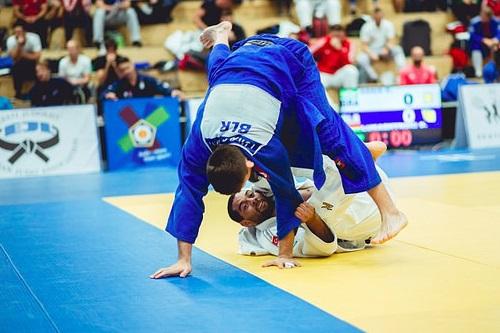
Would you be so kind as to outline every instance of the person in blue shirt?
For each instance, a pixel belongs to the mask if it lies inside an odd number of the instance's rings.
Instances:
[[[484,66],[483,71],[483,78],[485,83],[496,83],[500,82],[500,48],[496,47],[492,59]]]
[[[469,27],[470,39],[471,58],[476,77],[482,77],[483,59],[491,54],[491,51],[498,46],[500,38],[500,27],[498,19],[494,17],[492,10],[488,7],[486,7],[481,9],[480,15],[472,19]]]
[[[123,57],[118,59],[117,60],[117,68],[120,79],[111,84],[105,89],[101,95],[101,98],[112,100],[127,98],[153,97],[157,95],[169,96],[183,98],[183,94],[180,90],[172,89],[169,84],[147,75],[139,74],[136,70],[134,66],[128,58]]]
[[[200,38],[206,47],[213,47],[208,64],[209,90],[199,109],[191,131],[182,151],[182,156],[178,171],[179,182],[166,230],[178,240],[179,259],[175,264],[160,269],[149,277],[156,279],[171,276],[186,277],[191,271],[191,259],[192,245],[197,237],[204,210],[203,199],[211,183],[216,191],[226,194],[239,192],[247,180],[255,181],[261,178],[267,179],[274,194],[279,242],[279,256],[267,265],[288,268],[299,266],[292,256],[294,233],[301,221],[295,216],[295,209],[303,201],[294,184],[291,167],[312,169],[314,183],[319,190],[325,182],[322,154],[329,156],[340,170],[344,192],[349,193],[367,191],[377,204],[382,217],[382,229],[371,241],[377,244],[382,243],[393,237],[407,225],[407,217],[395,207],[377,172],[370,152],[329,104],[313,58],[306,45],[292,39],[285,39],[270,35],[254,36],[235,44],[231,53],[227,37],[232,26],[228,21],[205,29]]]

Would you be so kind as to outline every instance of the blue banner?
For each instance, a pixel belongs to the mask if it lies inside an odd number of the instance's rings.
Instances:
[[[105,101],[104,106],[104,111],[107,157],[109,170],[124,168],[133,168],[145,166],[153,166],[164,165],[177,166],[180,160],[181,144],[179,118],[179,101],[174,98],[141,98],[139,99],[125,99],[117,101]]]

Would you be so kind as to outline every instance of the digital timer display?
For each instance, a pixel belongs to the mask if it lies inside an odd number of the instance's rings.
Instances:
[[[441,132],[442,122],[440,89],[438,85],[415,85],[413,86],[372,87],[353,89],[343,89],[340,93],[340,113],[342,117],[353,129],[363,141],[381,141],[393,148],[404,148],[414,145],[438,143],[441,139]]]

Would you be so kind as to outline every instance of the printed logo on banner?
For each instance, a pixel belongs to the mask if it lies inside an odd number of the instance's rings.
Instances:
[[[461,146],[465,143],[464,134],[466,134],[465,138],[471,148],[477,148],[500,147],[500,115],[499,111],[500,105],[500,84],[477,84],[462,86],[459,95],[459,109],[457,113],[457,125],[456,136],[457,146]]]
[[[0,178],[93,172],[100,171],[100,165],[96,126],[95,112],[93,106],[89,105],[39,108],[11,110],[0,113]]]
[[[108,165],[110,169],[126,167],[135,167],[143,165],[162,164],[176,165],[180,157],[179,105],[177,100],[172,98],[165,98],[159,99],[152,98],[148,99],[129,99],[118,101],[109,101],[105,103],[105,115],[108,156]]]

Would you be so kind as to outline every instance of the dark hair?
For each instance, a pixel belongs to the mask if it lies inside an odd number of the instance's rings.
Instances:
[[[50,68],[49,61],[46,59],[42,59],[44,60],[39,60],[36,64],[36,66],[41,66],[46,68],[50,70]]]
[[[235,196],[235,194],[233,194],[229,197],[228,202],[227,209],[229,217],[234,221],[239,223],[240,222],[244,219],[243,218],[237,211],[233,210],[233,208],[232,207]]]
[[[345,31],[344,27],[342,25],[338,24],[335,24],[331,26],[330,30],[333,31]]]
[[[26,23],[24,23],[24,22],[20,20],[17,20],[13,23],[12,28],[15,29],[16,27],[20,27],[24,29],[22,30],[26,30],[25,27],[26,27]]]
[[[117,57],[116,62],[116,66],[118,66],[124,63],[130,62],[130,59],[127,57]]]
[[[215,190],[216,191],[222,194],[229,195],[240,191],[243,184],[243,181],[247,173],[246,158],[239,148],[231,145],[219,145],[213,152],[208,160],[206,169],[208,180]]]
[[[374,14],[382,13],[383,12],[381,8],[380,7],[376,7],[373,11]]]
[[[105,47],[106,50],[110,48],[114,48],[112,49],[117,50],[117,46],[118,48],[116,41],[112,38],[107,38],[104,43]]]

